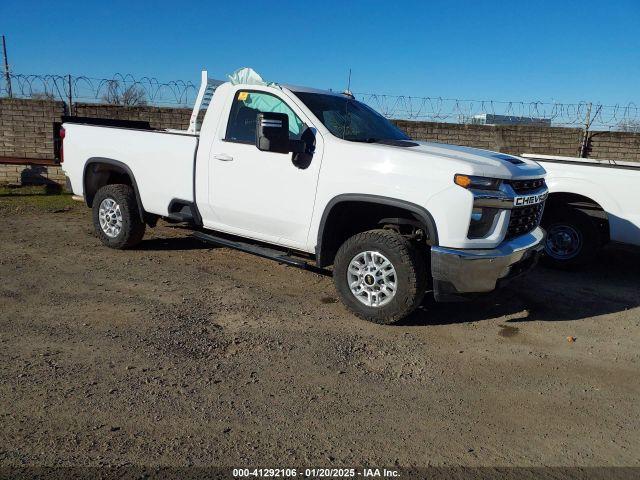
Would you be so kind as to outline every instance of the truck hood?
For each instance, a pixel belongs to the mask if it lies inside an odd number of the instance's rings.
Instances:
[[[462,163],[466,168],[458,173],[478,175],[489,177],[510,179],[511,178],[534,178],[544,176],[545,172],[544,168],[534,161],[503,153],[468,147],[428,142],[413,141],[418,146],[406,147],[390,147],[401,149],[414,154],[419,153],[434,159],[449,160],[453,163]]]

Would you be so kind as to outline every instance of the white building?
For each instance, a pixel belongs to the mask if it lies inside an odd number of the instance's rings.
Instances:
[[[547,126],[551,126],[551,119],[529,117],[501,115],[483,113],[472,116],[468,119],[468,123],[486,125],[528,125]]]

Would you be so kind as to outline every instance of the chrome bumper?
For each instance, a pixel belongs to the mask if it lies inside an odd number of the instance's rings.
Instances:
[[[434,284],[434,293],[437,300],[449,300],[449,296],[455,296],[459,294],[489,292],[495,289],[497,284],[500,280],[514,277],[529,270],[536,264],[538,255],[543,250],[545,233],[542,228],[538,227],[532,232],[502,243],[496,248],[487,250],[475,249],[455,249],[435,246],[431,248],[431,267]]]

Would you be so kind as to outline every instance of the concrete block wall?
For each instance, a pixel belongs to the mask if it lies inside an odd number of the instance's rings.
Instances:
[[[108,105],[85,103],[78,103],[74,105],[74,115],[84,117],[147,121],[149,122],[151,127],[155,129],[185,129],[188,127],[192,109],[162,107],[140,106],[130,107],[114,105]]]
[[[60,101],[0,98],[0,183],[31,183],[64,182],[60,167],[43,165],[16,165],[16,160],[25,159],[25,163],[33,163],[26,159],[53,160],[53,122],[59,121],[65,110],[64,104]],[[531,153],[578,157],[583,134],[582,129],[532,126],[501,126],[469,125],[416,121],[394,120],[397,125],[415,139],[476,147],[513,154]],[[74,115],[98,118],[111,118],[148,121],[153,128],[186,129],[189,122],[191,110],[183,108],[141,106],[131,107],[86,103],[78,103],[73,105]],[[587,157],[594,158],[640,162],[640,134],[621,132],[590,132]],[[12,165],[4,165],[2,157],[14,160]]]
[[[591,158],[598,158],[615,160],[640,162],[640,133],[622,132],[591,132],[587,152],[587,156]]]
[[[53,123],[59,121],[64,112],[64,104],[60,102],[47,100],[31,100],[0,98],[0,157],[47,159],[53,158]]]
[[[57,183],[64,186],[65,178],[61,168],[55,165],[30,165],[28,159],[42,160],[43,162],[53,160],[53,122],[59,122],[65,111],[65,104],[59,101],[0,98],[0,184],[25,185]],[[78,103],[73,105],[74,115],[95,118],[109,118],[148,121],[152,128],[187,129],[191,113],[191,109],[146,106],[130,107],[84,103]],[[3,158],[10,159],[12,163],[3,163]],[[26,164],[16,164],[22,159]]]
[[[511,126],[465,125],[443,123],[394,120],[395,124],[406,132],[412,139],[482,148],[517,155],[525,153],[579,157],[583,133],[583,129],[552,127],[530,126]],[[640,162],[640,134],[624,132],[590,132],[587,153],[588,158],[605,159]]]

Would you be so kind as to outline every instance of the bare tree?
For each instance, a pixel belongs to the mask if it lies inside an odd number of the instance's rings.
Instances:
[[[640,120],[633,119],[623,120],[617,124],[617,130],[620,131],[625,132],[640,133]]]
[[[102,96],[102,101],[108,104],[115,105],[119,105],[120,103],[119,85],[117,81],[111,80],[107,82],[106,92]]]
[[[145,91],[140,87],[135,85],[131,85],[123,92],[122,97],[122,104],[132,106],[143,105],[147,104]]]
[[[107,83],[106,93],[102,97],[103,101],[108,104],[115,105],[134,106],[147,105],[146,96],[144,89],[136,85],[131,85],[122,91],[118,82],[114,80],[112,80]]]

